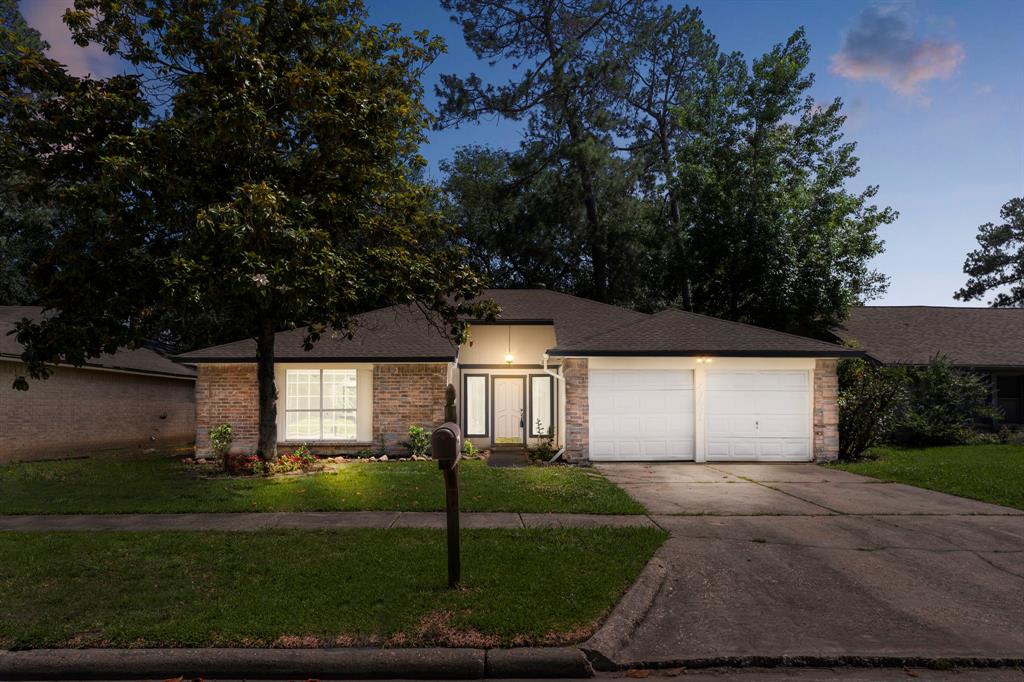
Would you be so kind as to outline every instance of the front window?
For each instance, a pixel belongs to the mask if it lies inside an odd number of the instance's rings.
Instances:
[[[531,409],[530,430],[531,437],[547,437],[553,435],[553,381],[551,376],[545,375],[535,375],[530,377],[531,387],[531,400],[530,405]]]
[[[465,380],[465,402],[464,425],[467,436],[486,436],[488,432],[487,427],[487,388],[488,380],[486,375],[466,375]]]
[[[356,371],[344,369],[290,369],[286,371],[285,404],[285,439],[290,440],[356,440],[357,395],[356,390]]]

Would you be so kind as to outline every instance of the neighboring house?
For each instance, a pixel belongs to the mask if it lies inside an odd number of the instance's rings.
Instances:
[[[24,318],[37,319],[41,308],[22,306],[0,306],[0,462],[36,459],[72,457],[97,451],[192,443],[195,433],[195,371],[146,348],[123,350],[91,360],[82,367],[58,366],[50,378],[42,381],[29,380],[29,391],[19,391],[12,388],[15,377],[27,374],[20,358],[23,349],[11,333],[16,322]]]
[[[381,309],[360,316],[354,339],[325,335],[309,353],[302,349],[304,328],[277,334],[278,437],[284,450],[304,442],[321,454],[382,446],[394,450],[406,437],[411,424],[430,428],[442,422],[445,387],[450,382],[457,387],[460,422],[466,436],[480,447],[535,445],[549,435],[571,460],[769,460],[802,461],[834,459],[838,451],[836,358],[862,353],[816,340],[674,310],[650,315],[546,290],[489,290],[483,295],[502,306],[497,322],[471,322],[469,342],[455,349],[418,312],[405,307]],[[198,366],[196,443],[199,454],[209,453],[209,430],[220,423],[231,423],[238,448],[253,450],[257,442],[258,414],[254,340],[247,340],[183,354],[176,359]]]
[[[993,404],[1002,409],[1005,424],[1024,424],[1024,308],[981,308],[914,306],[863,306],[852,308],[847,322],[832,330],[835,337],[866,352],[869,358],[881,364],[918,366],[925,365],[936,355],[944,355],[953,366],[979,373],[991,383]]]

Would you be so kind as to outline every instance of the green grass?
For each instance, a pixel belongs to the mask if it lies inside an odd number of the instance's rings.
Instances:
[[[834,465],[840,469],[889,481],[893,481],[997,504],[1024,509],[1024,445],[977,445],[908,449],[883,447],[872,451],[878,458]]]
[[[455,591],[446,588],[444,533],[432,530],[273,531],[260,533],[148,532],[0,533],[0,648],[211,646],[487,646],[567,643],[584,639],[625,590],[667,535],[658,529],[592,529],[469,530],[463,533],[463,586]]]
[[[0,465],[0,514],[236,512],[381,510],[434,511],[444,510],[444,490],[441,474],[434,461],[352,462],[336,465],[336,469],[312,475],[251,478],[200,475],[179,462],[180,454],[142,457],[99,457],[87,459]],[[609,514],[643,514],[645,509],[595,470],[563,466],[492,469],[481,461],[464,461],[460,466],[462,511],[561,512]]]

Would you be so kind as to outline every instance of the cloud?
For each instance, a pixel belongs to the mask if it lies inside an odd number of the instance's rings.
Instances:
[[[837,75],[856,80],[878,80],[894,91],[904,95],[918,95],[922,84],[935,79],[951,77],[964,58],[964,49],[959,43],[918,38],[914,36],[909,16],[902,6],[880,5],[865,9],[845,34],[840,51],[832,56],[831,71]]]
[[[64,12],[73,4],[73,0],[21,0],[20,9],[28,24],[40,32],[43,39],[49,43],[48,56],[64,64],[72,75],[83,77],[89,75],[95,78],[103,78],[125,72],[124,65],[118,57],[104,53],[98,45],[91,44],[83,49],[74,43],[70,31],[62,20]]]

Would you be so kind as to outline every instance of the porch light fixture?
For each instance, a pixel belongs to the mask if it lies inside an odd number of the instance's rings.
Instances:
[[[696,362],[699,364],[709,364],[712,362],[712,358],[706,356],[696,357]]]
[[[507,352],[504,358],[505,363],[511,365],[513,362],[514,358],[511,352],[511,325],[509,325],[508,330],[508,339]]]

